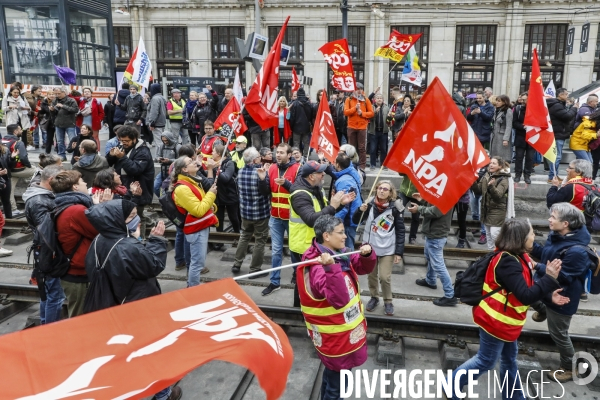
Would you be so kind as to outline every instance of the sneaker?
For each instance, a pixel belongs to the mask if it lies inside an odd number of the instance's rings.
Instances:
[[[443,307],[448,306],[454,306],[458,304],[458,299],[455,297],[449,298],[445,297],[441,297],[443,298],[435,299],[433,302],[434,305]]]
[[[588,300],[588,294],[586,293],[582,293],[580,299],[581,302],[587,302]]]
[[[392,316],[394,313],[394,308],[392,303],[385,303],[384,306],[384,311],[385,315]]]
[[[178,264],[175,266],[175,270],[178,271],[182,270],[187,268],[187,266],[184,261],[184,263]]]
[[[515,175],[514,181],[515,183],[519,183],[521,179],[521,176],[517,175],[516,177]]]
[[[532,319],[536,322],[542,322],[546,320],[547,318],[547,317],[546,313],[541,313],[537,311],[532,315]]]
[[[530,176],[526,176],[525,175],[524,180],[526,184],[531,184],[531,181]]]
[[[248,277],[248,279],[257,279],[261,278],[266,277],[269,275],[269,272],[264,272],[264,273]],[[252,273],[259,272],[260,270],[258,271],[250,271],[250,273]]]
[[[14,251],[3,248],[0,248],[0,257],[5,257],[10,256],[14,253],[12,252]]]
[[[478,244],[482,245],[487,243],[487,239],[486,234],[481,234],[481,235],[478,241]]]
[[[569,381],[573,379],[573,375],[572,370],[566,370],[558,369],[556,370],[552,370],[547,373],[547,377],[552,380],[556,381],[560,383],[564,383]]]
[[[433,289],[437,289],[437,284],[431,285],[423,278],[420,279],[417,279],[415,283],[420,286],[429,287],[427,288]]]
[[[23,211],[16,209],[12,211],[13,216],[15,215],[19,215],[23,213]]]
[[[459,238],[457,243],[456,248],[465,248],[465,245],[466,239],[461,239]]]
[[[201,270],[200,274],[203,275],[208,273],[211,271],[206,267],[205,267]]]
[[[240,272],[241,267],[239,266],[234,265],[233,267],[232,265],[231,271],[236,274]]]
[[[374,297],[371,297],[371,298],[368,303],[367,302],[366,309],[367,311],[371,312],[377,307],[379,303],[379,299]]]
[[[262,291],[262,296],[266,296],[271,294],[276,291],[280,289],[280,285],[275,285],[272,283],[270,283],[269,286]]]
[[[412,245],[416,245],[416,238],[409,238],[409,244]]]
[[[30,145],[29,144],[26,148],[27,151],[34,151],[35,149],[35,147]]]

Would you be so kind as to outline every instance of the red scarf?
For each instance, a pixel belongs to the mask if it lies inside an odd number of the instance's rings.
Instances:
[[[379,202],[379,201],[376,195],[374,199],[374,205],[376,206],[380,213],[387,209],[389,205],[389,202],[383,203]]]

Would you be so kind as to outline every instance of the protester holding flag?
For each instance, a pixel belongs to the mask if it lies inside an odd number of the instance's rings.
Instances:
[[[562,153],[565,141],[569,138],[571,132],[573,121],[577,114],[578,110],[578,105],[573,105],[569,110],[565,104],[569,94],[566,88],[558,88],[556,98],[550,98],[546,99],[546,103],[550,119],[556,145],[556,160],[553,167],[551,164],[548,179],[548,183],[552,183],[554,176],[558,176],[558,170],[562,156]],[[558,177],[559,181],[562,178]]]
[[[219,98],[217,94],[210,85],[207,85],[210,91],[212,99],[209,102],[207,96],[204,92],[199,92],[197,103],[191,115],[191,120],[192,130],[190,135],[190,139],[195,146],[197,139],[205,130],[205,122],[208,121],[214,122],[217,118],[217,114]],[[212,150],[208,153],[212,153]]]
[[[371,102],[364,96],[362,83],[358,82],[356,84],[357,89],[352,93],[354,94],[345,101],[344,113],[348,118],[347,128],[348,142],[358,150],[359,156],[359,166],[363,171],[366,166],[366,135],[369,119],[374,116],[373,108]]]

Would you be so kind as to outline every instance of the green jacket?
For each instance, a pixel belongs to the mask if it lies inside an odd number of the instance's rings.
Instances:
[[[419,212],[423,218],[422,233],[429,239],[436,239],[445,238],[448,236],[450,229],[452,217],[452,209],[448,211],[448,213],[444,214],[435,206],[434,206],[424,201],[417,207]]]
[[[400,174],[403,178],[400,186],[399,191],[407,197],[412,197],[413,194],[418,192],[417,188],[415,186],[408,177],[408,176],[404,174]]]
[[[482,178],[473,183],[471,188],[475,194],[482,194],[480,211],[481,221],[486,225],[497,227],[502,226],[506,218],[508,195],[508,189],[510,173],[499,171],[492,176],[488,171]],[[493,176],[495,183],[491,186],[487,184]]]

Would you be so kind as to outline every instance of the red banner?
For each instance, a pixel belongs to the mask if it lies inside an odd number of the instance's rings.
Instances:
[[[225,279],[157,296],[51,324],[10,334],[0,337],[0,351],[3,361],[0,367],[0,397],[6,399],[123,399],[148,397],[176,382],[193,369],[212,360],[220,360],[244,366],[255,374],[268,399],[275,400],[283,394],[293,359],[293,352],[285,333],[265,315],[232,279]],[[198,398],[198,394],[184,394],[190,398]]]
[[[245,103],[245,107],[254,120],[263,130],[277,126],[279,121],[278,112],[278,89],[281,52],[281,46],[288,22],[290,17],[288,15],[272,47],[247,96]]]
[[[350,52],[349,51],[347,39],[344,38],[324,44],[319,50],[323,55],[325,59],[331,67],[333,72],[333,75],[331,83],[334,88],[343,91],[350,92],[355,90],[356,85]]]
[[[299,90],[300,86],[300,82],[296,72],[295,67],[292,67],[292,83],[291,87],[293,92]]]
[[[526,131],[526,139],[529,144],[546,158],[552,162],[556,161],[557,152],[554,135],[545,98],[537,53],[537,49],[533,49],[532,69],[526,110],[524,120],[524,124]]]
[[[335,160],[339,151],[339,145],[329,106],[327,99],[327,94],[326,89],[324,89],[320,100],[318,112],[316,117],[310,144],[310,147],[314,149],[318,152],[323,152],[325,156],[331,163],[335,164]]]
[[[421,33],[417,34],[402,34],[393,29],[387,43],[377,49],[374,55],[384,57],[396,62],[399,62],[422,35]]]
[[[489,163],[489,158],[474,132],[438,78],[436,77],[428,87],[419,103],[401,130],[384,162],[385,166],[395,171],[405,173],[415,185],[424,200],[436,206],[444,213],[449,212],[476,179],[478,170]],[[436,112],[432,113],[433,108]]]
[[[239,114],[241,109],[235,96],[232,97],[214,123],[215,130],[222,129],[218,134],[224,136],[233,140],[232,132],[237,137],[243,134],[247,129],[243,116]]]

